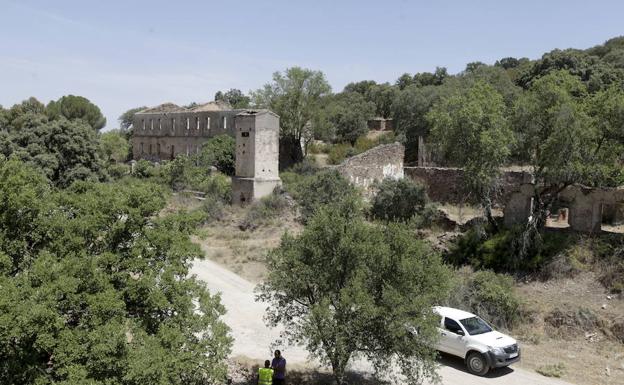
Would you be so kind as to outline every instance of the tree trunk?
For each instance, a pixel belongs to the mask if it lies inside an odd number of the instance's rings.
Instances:
[[[341,362],[339,361],[341,360],[332,360],[332,370],[336,381],[336,385],[344,385],[345,383],[345,363]]]
[[[289,135],[280,137],[279,142],[279,170],[282,171],[303,160],[303,152],[301,146],[301,142],[299,137],[293,135]]]

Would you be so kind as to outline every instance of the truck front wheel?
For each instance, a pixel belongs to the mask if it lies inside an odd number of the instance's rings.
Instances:
[[[466,360],[467,367],[469,371],[473,374],[480,376],[484,376],[489,370],[487,362],[483,354],[476,352],[471,352],[468,356]]]

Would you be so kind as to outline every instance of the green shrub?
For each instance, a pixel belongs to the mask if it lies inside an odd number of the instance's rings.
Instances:
[[[552,261],[554,257],[563,252],[577,240],[576,236],[568,233],[558,232],[544,232],[530,248],[523,249],[523,228],[504,229],[493,235],[487,227],[476,227],[471,229],[458,239],[446,256],[447,261],[458,266],[469,265],[476,269],[489,269],[500,272],[519,274],[538,272],[546,265]]]
[[[125,176],[130,174],[130,166],[126,164],[122,163],[112,163],[107,166],[107,171],[110,177],[114,179],[119,179]]]
[[[273,193],[252,203],[246,215],[239,225],[239,228],[244,231],[249,230],[254,230],[260,226],[270,224],[273,220],[281,215],[289,206],[286,196],[277,188],[272,192]]]
[[[330,150],[330,145],[326,143],[314,141],[308,145],[307,150],[308,153],[313,154],[328,153]]]
[[[209,223],[223,219],[225,205],[223,200],[216,195],[207,195],[202,205],[202,209],[206,215],[205,222]]]
[[[483,271],[473,272],[469,269],[458,270],[455,286],[448,301],[449,306],[465,310],[476,314],[499,328],[509,329],[516,325],[521,317],[521,303],[514,291],[514,281],[510,276],[496,273],[487,270]]]
[[[333,165],[339,164],[343,161],[348,157],[355,155],[356,153],[355,149],[348,143],[340,143],[332,146],[330,150],[328,156],[328,163]]]
[[[142,160],[137,161],[134,166],[133,175],[138,178],[150,178],[156,174],[155,170],[155,166],[150,162],[146,160],[140,159]]]
[[[377,192],[373,199],[370,211],[372,218],[388,221],[406,221],[415,216],[423,213],[426,205],[429,201],[424,187],[406,178],[397,180],[386,178],[377,186]]]
[[[200,154],[196,156],[197,166],[206,169],[213,165],[215,167],[221,172],[227,175],[233,175],[235,170],[235,139],[228,135],[223,134],[213,137],[203,144]]]
[[[220,173],[216,173],[205,177],[197,184],[194,188],[205,193],[207,197],[210,196],[215,196],[224,203],[231,203],[232,188],[231,185],[231,178]]]
[[[293,196],[299,205],[302,219],[305,223],[311,217],[319,207],[329,204],[343,202],[348,202],[351,206],[353,210],[358,211],[361,205],[361,198],[359,192],[345,179],[336,170],[327,170],[305,178],[295,185],[290,192]]]
[[[356,141],[354,145],[355,150],[357,153],[361,153],[366,151],[378,145],[378,143],[376,140],[368,138],[367,136],[360,136]]]
[[[319,168],[314,158],[307,157],[301,162],[297,163],[290,167],[287,171],[295,173],[301,175],[312,175],[318,172]]]

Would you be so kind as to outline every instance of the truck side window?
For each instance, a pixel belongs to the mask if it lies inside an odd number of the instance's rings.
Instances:
[[[449,331],[456,334],[460,330],[462,330],[459,324],[455,321],[451,319],[445,317],[444,322],[444,327]]]

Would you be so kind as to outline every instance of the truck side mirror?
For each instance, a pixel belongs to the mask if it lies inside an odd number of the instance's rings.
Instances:
[[[464,336],[465,334],[463,330],[461,329],[460,329],[456,331],[456,335],[457,334],[461,336]]]

